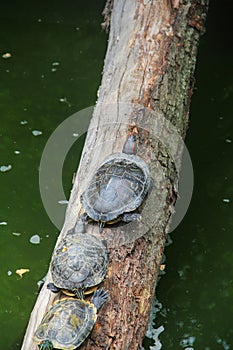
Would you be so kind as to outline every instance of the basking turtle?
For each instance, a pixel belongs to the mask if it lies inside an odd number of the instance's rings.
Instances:
[[[120,220],[128,222],[138,219],[139,215],[138,213],[131,213],[139,207],[147,194],[151,183],[150,174],[148,166],[143,159],[136,155],[136,138],[134,134],[131,134],[127,139],[124,145],[122,153],[113,154],[106,158],[102,164],[100,165],[87,188],[81,196],[81,202],[85,211],[90,218],[99,222],[100,232],[105,223],[112,223]]]
[[[90,302],[88,301],[72,298],[64,298],[57,302],[55,302],[45,315],[35,333],[34,339],[38,344],[39,350],[52,350],[53,348],[66,350],[64,349],[72,350],[80,346],[83,341],[88,337],[97,319],[97,312],[99,309],[108,298],[108,293],[101,289],[94,292],[93,296]]]
[[[51,272],[53,283],[48,283],[47,288],[56,293],[62,289],[67,295],[69,290],[70,291],[81,299],[86,288],[89,288],[97,285],[101,283],[105,277],[108,265],[108,254],[106,242],[93,235],[84,233],[85,231],[86,216],[84,213],[80,218],[74,228],[67,233],[66,237],[62,239],[58,246],[53,253],[51,264]]]

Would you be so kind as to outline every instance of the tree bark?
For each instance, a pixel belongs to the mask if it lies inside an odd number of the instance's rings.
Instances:
[[[110,260],[107,276],[101,287],[109,291],[109,299],[100,310],[97,322],[91,334],[79,349],[106,349],[133,350],[140,349],[146,331],[156,284],[157,276],[164,248],[167,233],[177,197],[178,175],[173,155],[179,159],[182,148],[179,137],[169,138],[168,132],[171,125],[175,128],[177,135],[184,138],[187,130],[190,100],[193,90],[195,67],[199,37],[203,30],[209,0],[143,0],[118,0],[108,2],[108,8],[113,12],[105,11],[110,23],[109,43],[106,55],[102,81],[79,167],[68,205],[65,222],[59,238],[58,242],[75,223],[82,209],[79,198],[94,171],[107,155],[121,150],[127,133],[137,129],[139,136],[139,154],[150,166],[152,177],[155,183],[143,211],[143,221],[129,226],[116,225],[105,227],[102,236],[107,240]],[[30,319],[21,350],[35,350],[36,346],[32,339],[33,335],[45,312],[56,297],[44,286],[39,295]],[[87,231],[99,235],[97,225],[90,224]],[[169,147],[161,142],[158,134],[169,140]],[[46,283],[52,279],[48,272]],[[157,124],[162,120],[162,126]]]

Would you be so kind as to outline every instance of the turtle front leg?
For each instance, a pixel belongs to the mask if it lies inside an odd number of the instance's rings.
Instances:
[[[51,290],[53,293],[57,293],[61,291],[61,288],[58,287],[53,284],[55,283],[48,283],[47,285],[47,289]]]
[[[141,221],[142,217],[141,214],[133,212],[129,212],[131,213],[124,213],[121,220],[124,222],[129,223],[127,222],[137,221]]]

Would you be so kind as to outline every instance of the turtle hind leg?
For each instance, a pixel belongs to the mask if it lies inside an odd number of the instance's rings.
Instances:
[[[48,289],[54,293],[57,293],[61,291],[61,288],[58,287],[53,284],[55,283],[51,283],[51,282],[47,284],[47,289]]]
[[[42,350],[50,350],[54,349],[52,342],[48,340],[45,340],[43,341],[39,344],[38,345],[39,349]]]
[[[128,223],[134,221],[141,221],[142,217],[141,214],[134,212],[130,213],[132,212],[128,213],[124,213],[121,220],[124,222]]]
[[[109,295],[108,292],[102,289],[99,289],[95,291],[91,300],[91,301],[95,306],[98,309],[96,310],[100,309],[100,308],[108,298]]]

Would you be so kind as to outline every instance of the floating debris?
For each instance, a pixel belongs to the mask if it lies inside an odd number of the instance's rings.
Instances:
[[[11,170],[12,168],[12,166],[10,165],[7,166],[3,165],[1,167],[0,165],[0,170],[1,172],[5,172]]]
[[[3,53],[2,58],[6,59],[12,57],[11,53],[8,52],[4,54]]]
[[[39,235],[36,234],[36,235],[31,236],[30,241],[29,239],[30,243],[35,244],[39,244],[41,239]]]
[[[187,350],[187,349],[191,350],[195,349],[193,347],[196,337],[195,339],[195,336],[190,336],[186,338],[184,338],[180,341],[180,345]]]
[[[12,271],[10,270],[8,270],[7,275],[10,276],[12,275]]]
[[[52,68],[51,71],[53,72],[57,71],[57,68]]]
[[[68,200],[59,200],[58,203],[64,205],[64,204],[68,204]]]
[[[38,136],[42,134],[42,132],[38,130],[33,130],[32,133],[34,136]]]
[[[7,222],[3,221],[4,222],[0,222],[0,225],[7,225]]]
[[[160,271],[164,271],[166,266],[165,264],[161,264],[160,267]]]
[[[71,103],[68,101],[66,97],[62,98],[61,98],[58,100],[62,103],[64,103],[68,105],[68,107],[71,107]]]
[[[22,275],[30,271],[30,269],[26,268],[20,268],[22,269],[18,269],[14,272],[16,272],[16,275],[17,273],[20,277],[21,278],[24,276]]]
[[[16,155],[20,154],[20,151],[16,150],[15,149],[14,154],[18,154]]]
[[[13,232],[11,233],[15,236],[21,236],[21,233],[17,232]]]
[[[79,134],[77,133],[73,133],[74,138],[75,137],[79,137]]]
[[[224,140],[228,143],[232,143],[232,141],[233,140],[229,139]]]
[[[230,199],[226,198],[224,198],[223,201],[225,203],[230,203]]]
[[[20,123],[21,125],[25,125],[29,123],[28,122],[27,120],[24,120],[20,121]]]
[[[61,64],[58,62],[53,62],[52,65],[55,66],[59,66]]]

